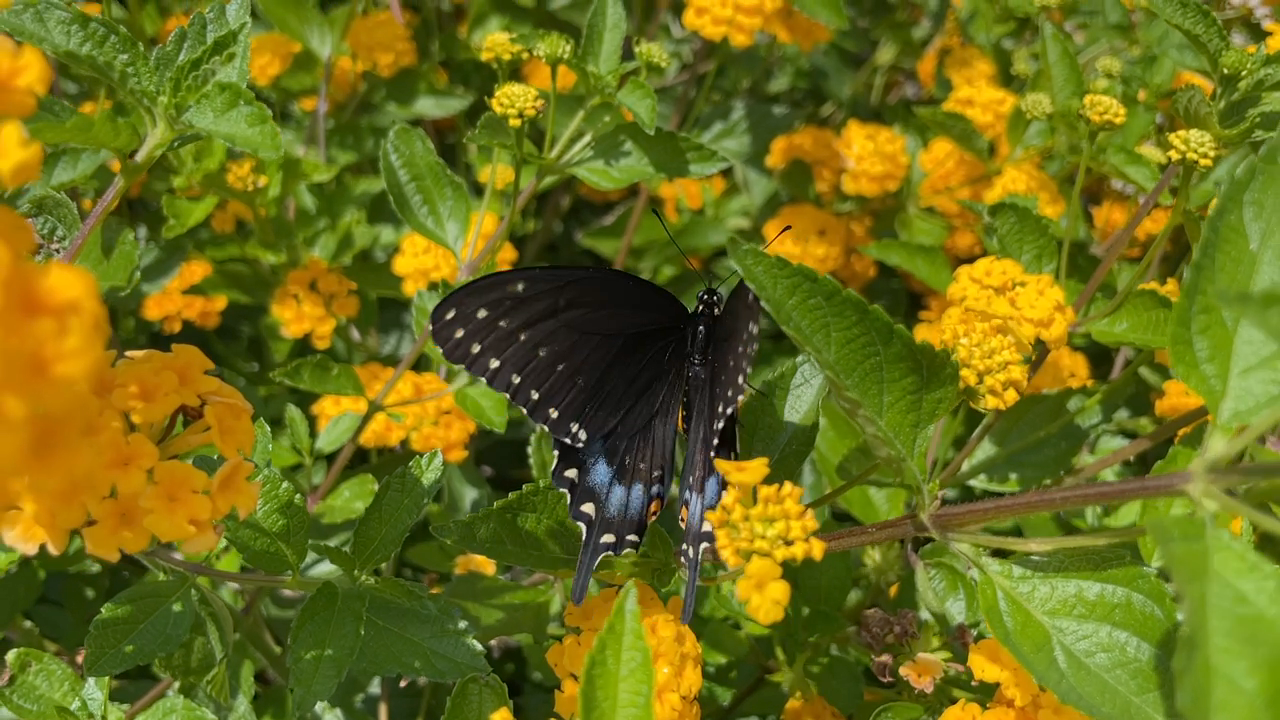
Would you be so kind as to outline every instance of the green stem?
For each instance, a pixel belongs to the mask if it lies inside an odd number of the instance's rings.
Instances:
[[[1066,229],[1062,245],[1058,273],[1058,285],[1065,286],[1066,275],[1071,244],[1075,241],[1076,229],[1078,219],[1084,212],[1080,202],[1084,182],[1093,148],[1094,134],[1089,130],[1085,136],[1084,143],[1069,205],[1071,211],[1068,215]]]
[[[283,650],[279,647],[270,633],[261,612],[261,607],[247,617],[237,613],[233,614],[233,618],[239,632],[238,633],[262,659],[270,672],[276,676],[282,683],[287,684],[289,676],[288,667],[283,656]]]
[[[724,56],[723,45],[716,47],[716,56],[712,65],[705,75],[690,110],[683,118],[683,123],[690,124],[695,121],[700,114],[709,97],[711,88],[722,62]]]
[[[471,277],[479,269],[483,267],[483,258],[488,252],[489,247],[493,242],[492,238],[487,242],[485,248],[476,248],[480,231],[483,225],[483,220],[486,216],[492,199],[495,187],[496,169],[499,153],[496,147],[492,149],[490,161],[490,171],[483,195],[477,219],[463,247],[462,260],[460,267],[458,281],[462,282]],[[514,189],[519,183],[518,164],[515,169],[515,176],[512,182]]]
[[[807,508],[814,509],[824,507],[837,499],[850,489],[861,484],[871,477],[880,466],[880,462],[876,461],[871,465],[853,478],[840,485],[836,488],[807,504]]]
[[[560,65],[557,63],[551,66],[550,96],[546,118],[546,125],[547,129],[544,139],[542,151],[543,157],[547,156],[551,148],[554,130],[554,121],[558,95],[557,88],[557,77]]]
[[[981,533],[947,532],[946,540],[984,547],[1002,549],[1025,553],[1035,553],[1048,552],[1070,548],[1093,547],[1127,542],[1143,536],[1146,532],[1144,527],[1131,527],[1058,537],[1020,537],[1000,536]]]
[[[254,573],[238,573],[220,570],[184,560],[173,556],[158,549],[152,549],[143,554],[146,557],[191,574],[229,582],[245,587],[259,586],[298,589],[313,589],[319,587],[321,582],[291,576],[269,575]]]
[[[513,163],[514,177],[515,177],[514,186],[518,187],[524,158],[524,139],[526,126],[522,124],[516,131],[515,148]],[[511,229],[519,209],[517,205],[518,201],[518,193],[513,191],[507,217],[506,230],[502,239],[497,241],[505,240],[510,237]],[[492,246],[496,241],[491,241]]]
[[[571,120],[560,140],[556,143],[548,156],[548,160],[558,158],[580,125],[585,119],[588,110],[594,103],[588,103],[583,105]]]

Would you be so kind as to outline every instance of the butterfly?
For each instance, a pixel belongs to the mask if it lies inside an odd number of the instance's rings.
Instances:
[[[714,457],[736,458],[736,414],[758,344],[760,303],[743,281],[725,297],[710,285],[700,291],[693,311],[663,287],[623,271],[596,267],[545,266],[497,272],[459,286],[439,302],[431,314],[432,337],[448,361],[461,366],[509,398],[552,435],[555,453],[551,480],[568,495],[570,516],[581,527],[583,539],[573,579],[572,598],[576,606],[584,600],[591,574],[603,556],[638,550],[647,527],[657,519],[666,502],[673,470],[678,424],[689,438],[681,481],[682,558],[687,571],[682,620],[687,624],[692,615],[703,550],[714,545],[713,529],[705,514],[718,504],[725,481],[713,466]]]

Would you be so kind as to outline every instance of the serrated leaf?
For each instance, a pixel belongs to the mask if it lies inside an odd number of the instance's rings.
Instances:
[[[308,514],[305,497],[274,468],[265,468],[256,473],[256,478],[261,484],[258,503],[254,513],[244,520],[229,520],[226,538],[241,553],[248,564],[265,572],[298,574],[307,553]]]
[[[283,154],[283,140],[279,127],[275,124],[270,110],[258,100],[248,88],[225,83],[218,83],[203,90],[181,116],[181,121],[187,128],[204,133],[231,146],[268,161],[279,159]]]
[[[453,394],[457,405],[481,426],[498,433],[502,433],[506,431],[509,414],[508,409],[508,401],[505,395],[494,390],[481,382],[475,382],[461,388]]]
[[[286,403],[285,408],[285,421],[289,439],[295,449],[305,456],[309,456],[312,448],[312,441],[309,421],[304,411],[292,403]]]
[[[1134,292],[1111,314],[1088,324],[1087,329],[1095,340],[1111,347],[1132,346],[1148,349],[1168,348],[1170,344],[1170,329],[1173,305],[1171,301],[1152,290],[1145,289]]]
[[[136,666],[152,662],[157,658],[176,649],[184,640],[195,618],[195,597],[193,593],[193,581],[189,578],[175,578],[133,585],[112,598],[92,621],[85,642],[84,672],[92,676],[112,676]]]
[[[309,714],[317,702],[328,700],[344,677],[362,642],[367,595],[354,588],[340,588],[331,582],[324,582],[301,606],[290,630],[287,661],[289,669],[289,688],[297,711]]]
[[[1273,717],[1280,704],[1280,686],[1275,681],[1275,669],[1280,663],[1280,610],[1273,601],[1280,593],[1280,574],[1273,561],[1255,552],[1248,543],[1227,533],[1207,519],[1192,517],[1163,517],[1151,523],[1150,530],[1164,557],[1181,603],[1183,624],[1178,635],[1173,659],[1175,704],[1188,720],[1207,720],[1219,718],[1262,719]]]
[[[487,112],[480,118],[475,127],[465,137],[464,142],[482,147],[515,151],[515,137],[514,132],[507,121],[493,112]]]
[[[50,149],[44,164],[44,178],[48,187],[55,190],[63,190],[83,184],[106,162],[113,156],[109,150],[67,147],[65,148]]]
[[[1083,76],[1076,55],[1075,47],[1071,37],[1055,24],[1047,19],[1040,21],[1041,53],[1045,69],[1049,76],[1049,90],[1056,112],[1060,114],[1074,114],[1080,106],[1085,90]]]
[[[361,517],[377,493],[378,485],[376,478],[367,472],[345,479],[315,507],[314,514],[319,521],[326,524],[340,524]]]
[[[553,583],[528,586],[500,578],[469,573],[456,576],[444,585],[443,595],[461,609],[474,629],[476,639],[484,643],[496,637],[528,633],[536,637],[545,637],[558,591]]]
[[[821,370],[810,357],[802,355],[781,366],[761,384],[759,391],[750,393],[741,409],[738,434],[742,457],[769,457],[771,473],[777,477],[790,478],[797,474],[812,450],[818,431],[817,422],[820,402],[827,389]]]
[[[358,429],[363,418],[360,414],[353,412],[343,412],[333,418],[318,432],[313,449],[316,456],[322,457],[336,451],[348,442],[355,434]]]
[[[985,227],[986,235],[984,242],[990,253],[1018,261],[1028,273],[1039,273],[1056,275],[1059,260],[1060,242],[1050,221],[1030,208],[1012,202],[1000,202],[988,207]]]
[[[465,184],[439,157],[432,142],[423,131],[401,125],[392,129],[383,145],[380,155],[382,175],[392,204],[401,217],[412,229],[436,242],[451,248],[459,256],[466,241],[471,203]]]
[[[638,182],[659,176],[667,178],[689,177],[698,178],[714,174],[728,167],[731,162],[719,153],[688,136],[657,127],[652,134],[647,134],[637,125],[628,123],[620,125],[597,137],[586,156],[569,167],[567,171],[592,187],[605,191],[622,189]]]
[[[140,249],[132,228],[126,227],[116,233],[112,226],[100,226],[85,242],[77,259],[76,263],[87,268],[94,273],[100,289],[104,291],[114,289],[129,289],[134,283],[139,263]],[[108,239],[109,230],[113,233]]]
[[[257,0],[256,4],[260,12],[275,28],[296,40],[316,56],[322,59],[328,58],[333,55],[334,45],[334,32],[315,0]]]
[[[945,291],[952,278],[952,270],[950,260],[941,247],[930,247],[898,240],[877,240],[859,249],[862,253],[893,268],[906,272],[914,276],[936,291]]]
[[[337,546],[314,542],[309,544],[310,550],[325,559],[346,574],[354,577],[363,574],[358,570],[354,557],[345,549]]]
[[[623,43],[627,28],[627,16],[622,0],[593,0],[585,21],[582,41],[578,54],[578,58],[583,66],[602,77],[610,75],[618,69],[621,64]]]
[[[740,242],[730,244],[730,256],[769,313],[801,350],[809,354],[823,371],[840,407],[859,422],[879,455],[919,479],[932,428],[958,401],[959,378],[955,364],[946,354],[927,345],[916,343],[905,328],[895,325],[880,308],[872,306],[857,293],[840,287],[834,280]]]
[[[221,200],[217,195],[208,195],[192,199],[169,194],[165,194],[162,198],[162,205],[165,216],[165,222],[162,232],[162,238],[167,239],[176,238],[202,223],[212,212]]]
[[[335,363],[329,356],[321,354],[311,354],[290,363],[271,372],[272,379],[286,385],[318,394],[326,394],[364,397],[364,388],[357,373],[351,365]]]
[[[443,720],[488,720],[493,713],[501,709],[510,707],[507,688],[496,675],[477,675],[467,676],[457,683],[450,695],[444,711]]]
[[[1254,314],[1222,301],[1222,297],[1233,293],[1263,294],[1280,292],[1280,245],[1273,241],[1280,235],[1280,203],[1275,202],[1274,191],[1280,184],[1280,137],[1272,137],[1255,156],[1243,163],[1219,194],[1218,203],[1205,224],[1202,239],[1194,246],[1192,258],[1183,278],[1179,300],[1174,304],[1170,338],[1170,351],[1173,373],[1202,397],[1218,423],[1228,427],[1248,424],[1280,402],[1280,342]]]
[[[842,0],[795,0],[794,7],[802,14],[833,30],[843,30],[849,28],[849,15]]]
[[[579,707],[583,720],[652,720],[654,672],[650,650],[645,638],[636,584],[630,581],[618,594],[609,617],[586,656],[582,672]]]
[[[127,97],[140,104],[154,106],[157,99],[155,76],[142,44],[117,24],[99,16],[91,15],[75,6],[55,0],[38,0],[16,4],[0,14],[0,29],[21,41],[33,45],[83,74],[101,80],[114,89],[122,97]]]
[[[231,641],[229,627],[224,628],[219,622],[216,610],[202,593],[196,593],[196,602],[192,628],[177,649],[156,659],[153,665],[157,672],[180,682],[196,685],[204,683],[219,667],[224,660]]]
[[[1215,135],[1221,134],[1215,112],[1206,95],[1200,87],[1193,84],[1176,89],[1170,103],[1173,113],[1185,126],[1203,129]]]
[[[432,526],[432,531],[436,536],[470,552],[486,555],[499,562],[552,573],[567,571],[575,567],[582,536],[578,527],[569,519],[564,494],[553,487],[529,484],[489,507],[447,524]]]
[[[209,6],[202,12],[192,14],[186,24],[176,29],[165,42],[154,50],[152,57],[161,86],[167,87],[168,101],[175,107],[182,108],[199,102],[199,96],[212,86],[220,84],[242,88],[248,80],[249,18],[247,0],[228,2]]]
[[[80,113],[65,103],[44,99],[41,104],[41,112],[28,121],[27,126],[32,137],[48,145],[69,145],[82,147],[107,149],[120,156],[128,156],[138,147],[142,140],[134,123],[111,109],[100,108],[94,115]]]
[[[0,706],[23,720],[59,720],[58,708],[70,708],[78,695],[83,683],[76,671],[63,660],[32,648],[14,648],[5,653],[5,667],[9,675],[5,685],[0,688]]]
[[[357,524],[353,534],[351,551],[360,570],[366,571],[390,559],[399,549],[410,529],[417,521],[439,486],[443,467],[441,452],[437,451],[415,457],[407,464],[399,468],[380,483],[377,493]]]
[[[1149,0],[1148,7],[1167,23],[1180,31],[1196,48],[1211,67],[1216,67],[1224,53],[1232,47],[1230,39],[1221,22],[1216,18],[1211,9],[1199,0]]]
[[[31,221],[41,242],[47,247],[60,250],[69,246],[71,241],[79,231],[81,222],[79,213],[74,203],[62,193],[47,189],[34,191],[27,196],[18,208],[20,214]]]
[[[992,632],[1038,682],[1053,690],[1063,702],[1092,717],[1161,720],[1166,717],[1162,693],[1167,681],[1167,637],[1175,628],[1176,610],[1167,586],[1132,554],[1122,549],[1086,549],[1009,561],[988,558],[983,561],[978,591],[982,613]]]
[[[635,122],[647,133],[652,134],[656,125],[658,102],[656,94],[650,85],[636,77],[631,77],[618,92],[617,99],[621,105],[631,111]]]
[[[142,712],[135,716],[137,720],[217,720],[216,716],[208,710],[198,705],[191,700],[180,695],[170,695],[162,698]]]
[[[488,668],[483,647],[473,638],[458,609],[423,585],[389,577],[372,586],[361,586],[360,591],[367,597],[364,638],[352,669],[363,674],[422,677],[432,681],[447,682],[457,680],[477,672],[487,672]]]
[[[963,149],[981,158],[989,158],[991,150],[990,143],[967,117],[952,112],[944,111],[939,106],[917,105],[912,108],[915,114],[934,134],[950,138]]]

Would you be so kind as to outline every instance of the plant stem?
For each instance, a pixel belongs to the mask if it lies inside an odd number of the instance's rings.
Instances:
[[[560,66],[559,62],[552,65],[550,70],[551,78],[549,94],[550,95],[546,119],[546,123],[547,131],[544,138],[542,153],[545,157],[550,152],[554,130],[554,120],[557,102],[557,76]]]
[[[936,486],[944,486],[954,476],[959,472],[963,464],[981,442],[990,433],[1001,414],[1000,410],[990,413],[985,416],[966,443],[937,478]]]
[[[826,506],[854,487],[861,484],[871,477],[880,466],[880,462],[876,461],[853,478],[845,482],[818,498],[806,504],[807,508],[814,509]]]
[[[1085,177],[1093,149],[1095,134],[1090,130],[1085,136],[1084,143],[1070,200],[1071,211],[1068,215],[1066,228],[1061,250],[1058,272],[1058,284],[1064,287],[1067,274],[1067,269],[1071,244],[1075,241],[1077,220],[1084,212],[1080,205],[1082,191]]]
[[[141,697],[128,708],[124,715],[125,720],[132,720],[164,696],[175,681],[171,678],[164,678],[158,682]]]
[[[244,587],[262,586],[266,587],[293,588],[299,587],[300,583],[307,586],[313,585],[318,587],[320,582],[313,582],[288,576],[253,573],[237,573],[220,570],[184,560],[156,548],[142,554],[147,557],[174,568],[191,574],[229,582]]]
[[[1130,541],[1145,535],[1145,527],[1130,527],[1059,537],[1020,537],[1000,536],[981,533],[947,532],[947,539],[954,542],[1026,553],[1038,553],[1071,548],[1100,546]]]
[[[571,138],[585,118],[588,110],[592,106],[592,102],[583,105],[571,120],[564,133],[549,154],[548,160],[558,158]]]
[[[622,236],[620,246],[613,263],[613,269],[623,269],[641,219],[648,206],[651,192],[647,186],[642,186],[638,193],[631,213],[629,217]]]
[[[122,167],[104,194],[95,205],[70,244],[60,258],[63,262],[74,263],[88,237],[98,226],[109,212],[116,206],[127,185],[147,171],[161,155],[172,139],[172,133],[166,125],[155,128],[148,134],[134,154]]]
[[[525,126],[521,125],[516,131],[515,153],[513,159],[514,183],[518,185],[523,163]],[[517,204],[518,195],[513,192],[505,226],[506,231],[501,240],[505,240],[509,238],[511,227],[519,211]],[[495,240],[491,239],[490,245],[495,244]],[[487,263],[488,258],[482,260]]]
[[[1064,478],[1059,486],[1066,487],[1079,484],[1108,468],[1125,461],[1175,436],[1177,432],[1198,422],[1209,415],[1203,406],[1187,412],[1165,423],[1147,435],[1138,438],[1108,455],[1073,472]]]

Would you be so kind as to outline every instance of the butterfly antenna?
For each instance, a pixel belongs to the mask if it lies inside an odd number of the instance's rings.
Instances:
[[[657,218],[670,240],[684,258],[689,266],[699,277],[703,281],[705,286],[710,287],[710,284],[705,278],[689,257],[677,243],[658,210],[655,208],[650,208],[655,217]]]
[[[762,248],[762,250],[766,250],[770,246],[785,233],[792,229],[792,225],[786,225],[777,233],[773,239]],[[738,274],[736,270],[718,283],[715,288],[716,290],[735,275]]]

